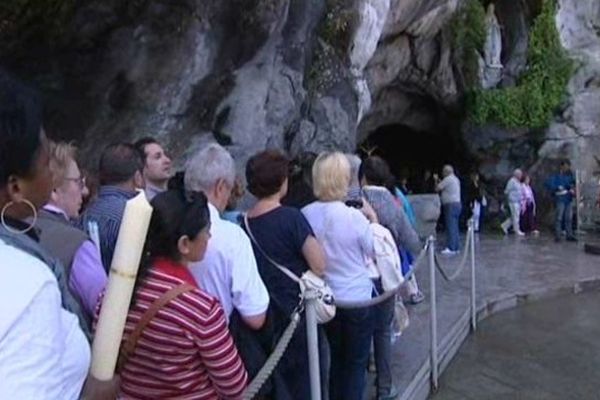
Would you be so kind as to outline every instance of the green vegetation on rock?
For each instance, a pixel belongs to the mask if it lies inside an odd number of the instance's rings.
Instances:
[[[468,94],[467,109],[469,119],[477,125],[493,123],[509,128],[521,127],[530,128],[542,128],[547,126],[564,99],[568,82],[573,72],[574,65],[565,52],[561,45],[555,21],[556,0],[544,0],[542,10],[535,20],[530,33],[527,64],[527,69],[519,79],[516,86],[489,90],[474,89]]]
[[[340,81],[345,78],[343,66],[347,59],[347,51],[352,37],[352,33],[358,17],[356,13],[354,1],[345,0],[327,0],[325,14],[318,29],[318,40],[312,62],[308,73],[307,86],[309,93],[314,94],[324,93]]]

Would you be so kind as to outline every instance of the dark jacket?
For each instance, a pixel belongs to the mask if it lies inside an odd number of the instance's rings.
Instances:
[[[569,204],[573,199],[573,193],[570,192],[576,188],[576,183],[573,174],[570,172],[565,174],[560,173],[552,176],[545,182],[545,186],[552,194],[555,200],[555,202]]]

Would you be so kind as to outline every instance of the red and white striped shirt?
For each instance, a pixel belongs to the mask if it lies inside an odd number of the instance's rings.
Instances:
[[[128,359],[121,370],[121,393],[125,398],[144,399],[172,398],[185,399],[234,399],[240,397],[247,384],[247,374],[229,332],[221,305],[217,300],[200,289],[196,289],[180,295],[165,305],[148,324],[141,335],[133,353]],[[136,294],[136,302],[128,314],[123,341],[127,340],[144,313],[156,299],[172,288],[186,282],[196,285],[194,279],[185,267],[164,259],[156,262]]]

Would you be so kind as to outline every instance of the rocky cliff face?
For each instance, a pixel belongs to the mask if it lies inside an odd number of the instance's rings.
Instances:
[[[85,1],[66,23],[65,45],[19,48],[19,57],[4,48],[1,61],[28,79],[35,80],[46,91],[49,107],[49,131],[55,136],[78,139],[93,161],[100,142],[131,139],[145,135],[156,135],[176,153],[189,153],[206,141],[215,140],[229,147],[241,163],[253,152],[268,146],[282,147],[293,152],[331,148],[354,151],[357,141],[381,124],[397,122],[424,129],[430,124],[432,114],[421,99],[430,98],[444,106],[454,105],[459,94],[453,73],[450,47],[441,29],[458,5],[458,0],[224,0],[217,1],[179,0],[99,1]]]
[[[456,68],[447,24],[463,0],[86,0],[73,3],[74,11],[64,22],[53,18],[53,26],[61,25],[59,44],[25,40],[26,36],[5,22],[0,37],[0,62],[43,88],[48,101],[48,129],[53,136],[78,140],[83,146],[87,161],[93,164],[100,144],[115,140],[129,140],[146,135],[156,136],[183,159],[206,141],[216,141],[229,147],[241,166],[253,152],[272,145],[294,152],[332,148],[350,151],[378,127],[397,123],[419,132],[436,131],[459,118],[464,85]],[[556,19],[565,48],[581,63],[569,86],[569,102],[547,131],[507,130],[492,126],[463,128],[464,149],[479,162],[485,175],[500,184],[515,166],[530,167],[541,178],[556,157],[571,157],[581,168],[592,169],[600,114],[600,2],[593,0],[559,0],[560,8]],[[539,6],[539,0],[497,0],[496,10],[504,32],[503,59],[505,74],[502,85],[512,85],[525,67],[529,25]]]

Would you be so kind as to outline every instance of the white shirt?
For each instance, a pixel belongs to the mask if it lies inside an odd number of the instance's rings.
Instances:
[[[228,221],[221,219],[218,210],[213,205],[209,203],[211,226],[210,231],[211,235],[204,258],[201,262],[191,264],[190,269],[200,287],[219,299],[228,319],[235,307],[242,316],[249,317],[259,315],[267,311],[269,300],[269,296],[266,288],[259,274],[250,240],[240,227]]]
[[[442,204],[459,203],[461,202],[461,195],[460,180],[453,174],[446,176],[439,184],[438,187],[440,194]]]
[[[0,240],[0,399],[78,399],[90,365],[90,348],[75,315],[63,309],[61,305],[61,297],[56,279],[46,265],[36,258]]]
[[[325,271],[325,279],[333,291],[335,298],[344,301],[361,301],[371,299],[373,285],[369,275],[366,259],[373,256],[373,238],[369,222],[363,214],[356,209],[348,207],[343,202],[322,202],[318,201],[305,206],[302,211],[310,224],[316,237],[323,247],[327,260]]]

